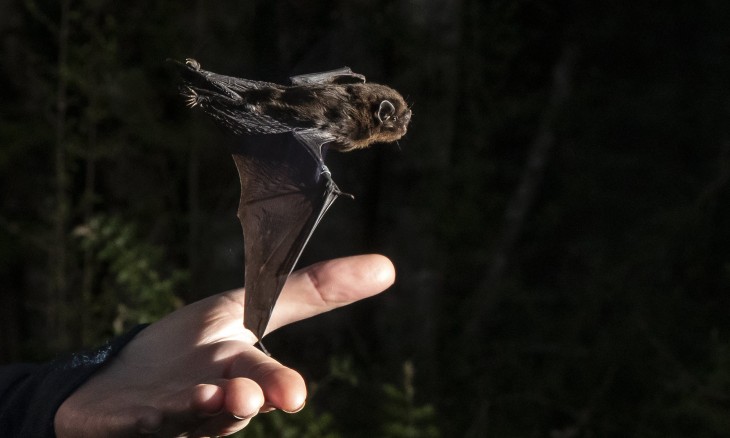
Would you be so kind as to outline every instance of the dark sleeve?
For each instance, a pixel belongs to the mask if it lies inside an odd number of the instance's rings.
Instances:
[[[112,358],[138,333],[147,325],[141,325],[95,350],[69,355],[44,364],[16,364],[0,367],[0,436],[5,437],[55,437],[54,426],[55,413],[65,399],[90,377],[96,371]]]

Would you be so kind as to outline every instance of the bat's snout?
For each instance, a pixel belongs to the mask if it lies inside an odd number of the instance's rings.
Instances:
[[[409,124],[412,116],[412,110],[409,109],[404,115],[403,117],[403,121],[405,128]]]

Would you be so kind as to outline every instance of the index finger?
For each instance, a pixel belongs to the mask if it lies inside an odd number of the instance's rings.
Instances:
[[[382,292],[393,284],[395,277],[395,269],[392,263],[387,257],[376,254],[368,254],[335,259],[319,263],[297,271],[291,274],[277,302],[267,329],[267,334],[285,325],[323,313]]]

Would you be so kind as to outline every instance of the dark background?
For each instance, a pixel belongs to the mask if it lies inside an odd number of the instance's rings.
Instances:
[[[0,72],[0,361],[46,360],[59,352],[94,345],[140,321],[151,321],[184,303],[242,284],[242,242],[235,214],[239,187],[223,131],[200,113],[187,110],[177,92],[177,78],[165,59],[195,57],[206,70],[255,79],[286,81],[289,75],[345,66],[401,91],[415,111],[408,135],[399,142],[349,154],[331,154],[328,163],[341,189],[357,197],[338,200],[315,234],[300,264],[367,251],[387,254],[399,270],[397,282],[386,294],[279,331],[267,338],[267,347],[283,362],[301,371],[310,383],[309,408],[295,416],[261,415],[245,436],[303,436],[466,437],[723,436],[730,434],[730,63],[730,2],[639,2],[497,1],[465,0],[213,2],[70,0],[2,1]]]

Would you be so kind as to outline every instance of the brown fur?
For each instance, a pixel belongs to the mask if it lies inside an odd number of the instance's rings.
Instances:
[[[367,147],[375,142],[391,142],[399,139],[406,133],[411,114],[411,110],[398,92],[386,86],[367,83],[366,84],[332,85],[315,85],[267,88],[241,93],[241,97],[251,106],[253,112],[268,116],[293,128],[314,128],[322,130],[336,139],[331,146],[340,151],[348,151]],[[378,117],[378,110],[383,99],[389,101],[395,109],[394,114],[386,120],[381,121]]]
[[[251,133],[270,134],[291,131],[314,129],[321,132],[321,138],[333,149],[347,151],[364,148],[378,142],[393,142],[405,135],[412,113],[402,96],[390,87],[373,83],[315,83],[289,86],[224,76],[202,70],[196,60],[188,60],[184,66],[183,75],[188,84],[183,90],[189,106],[200,106],[224,125],[239,133]]]

